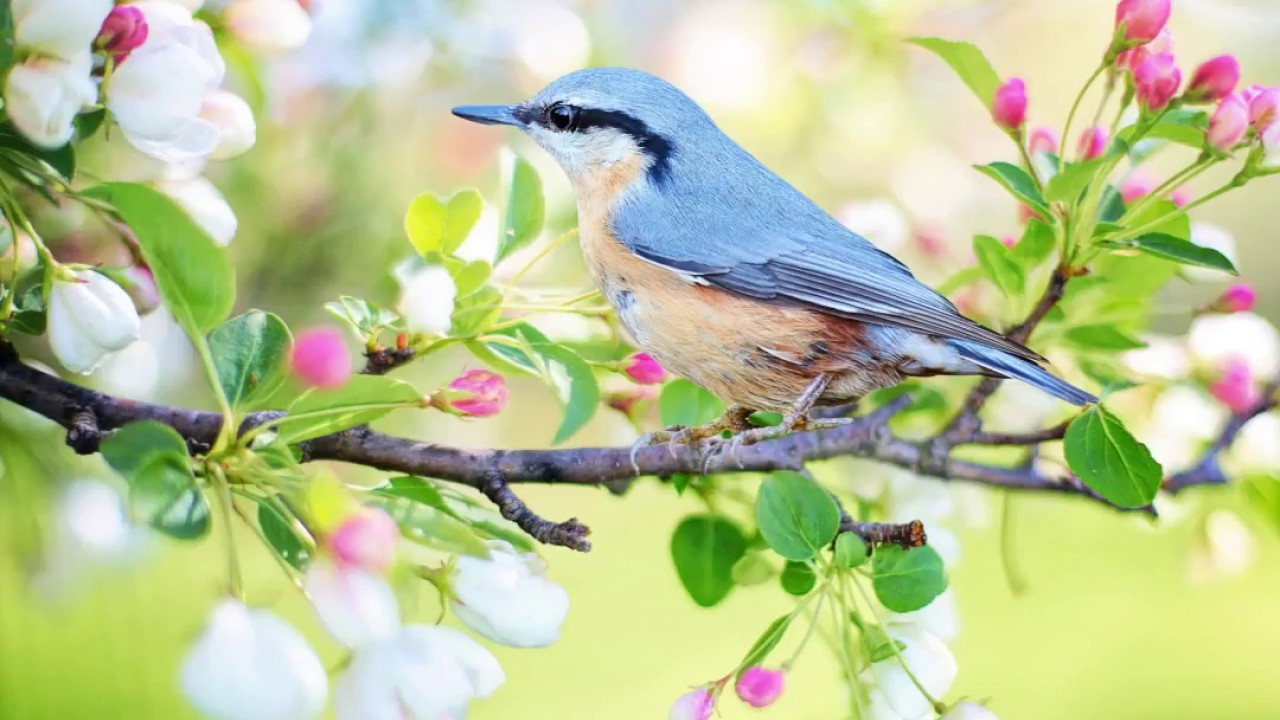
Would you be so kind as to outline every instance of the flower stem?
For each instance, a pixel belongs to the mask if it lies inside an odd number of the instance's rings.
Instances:
[[[1238,175],[1224,185],[1182,207],[1176,209],[1137,228],[1127,230],[1115,240],[1139,237],[1173,219],[1186,214],[1192,210],[1244,184],[1244,179]]]
[[[1176,173],[1158,187],[1137,202],[1124,213],[1118,221],[1121,225],[1126,220],[1139,215],[1141,211],[1157,200],[1162,199],[1173,189],[1197,176],[1217,162],[1219,160],[1210,156],[1199,158],[1182,170]]]
[[[890,636],[889,646],[896,660],[903,669],[905,673],[922,695],[940,714],[945,711],[945,706],[932,696],[912,671],[898,647],[896,641]],[[861,585],[860,581],[855,577],[851,577],[853,586],[864,601],[880,626],[887,629],[884,631],[888,634],[887,625],[871,599]]]
[[[229,481],[219,465],[210,461],[206,465],[218,496],[224,520],[226,536],[226,547],[229,576],[230,592],[233,597],[242,601],[244,600],[243,579],[234,536],[233,516],[236,512]]]
[[[828,599],[829,589],[829,585],[825,585],[818,592],[819,597],[812,613],[812,619],[801,641],[789,658],[780,665],[783,670],[789,671],[792,667],[811,638],[818,624],[820,618],[823,605]]]
[[[1073,101],[1068,114],[1062,133],[1062,151],[1059,155],[1058,169],[1060,173],[1065,165],[1066,148],[1069,142],[1069,133],[1073,120],[1086,93],[1097,79],[1106,71],[1108,64],[1104,62],[1095,69]]]
[[[579,229],[575,227],[563,233],[548,244],[532,258],[519,270],[512,277],[505,285],[503,294],[505,295],[517,282],[543,259],[570,238],[576,236]]]

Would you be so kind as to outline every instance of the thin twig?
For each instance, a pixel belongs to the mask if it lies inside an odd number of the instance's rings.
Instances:
[[[591,543],[585,539],[590,533],[590,529],[575,518],[559,523],[547,520],[530,509],[510,488],[506,481],[500,474],[495,472],[480,485],[481,492],[497,506],[503,517],[511,521],[536,540],[545,544],[565,547],[587,553],[591,548]]]

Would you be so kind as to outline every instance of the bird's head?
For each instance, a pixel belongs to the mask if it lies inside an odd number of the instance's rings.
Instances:
[[[669,176],[679,158],[682,142],[696,142],[699,133],[718,132],[709,117],[693,100],[664,80],[640,71],[621,68],[594,68],[574,72],[555,80],[534,97],[516,105],[463,106],[452,109],[455,115],[478,123],[511,125],[523,130],[554,157],[574,182],[597,176],[600,172],[622,167],[641,167],[651,180],[661,183]]]

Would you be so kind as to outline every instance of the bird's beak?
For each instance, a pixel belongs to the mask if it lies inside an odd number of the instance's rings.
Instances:
[[[496,124],[517,126],[521,124],[514,115],[515,106],[495,105],[474,105],[470,106],[460,106],[452,109],[453,114],[464,119],[483,124]]]

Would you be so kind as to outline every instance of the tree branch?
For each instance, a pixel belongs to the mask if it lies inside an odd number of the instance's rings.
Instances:
[[[1226,484],[1228,481],[1221,469],[1220,462],[1221,454],[1230,448],[1245,425],[1254,418],[1276,407],[1280,390],[1280,377],[1276,377],[1265,386],[1259,399],[1254,405],[1244,410],[1233,414],[1228,418],[1218,436],[1198,463],[1193,467],[1173,475],[1166,479],[1162,486],[1165,491],[1174,494],[1193,486]]]

